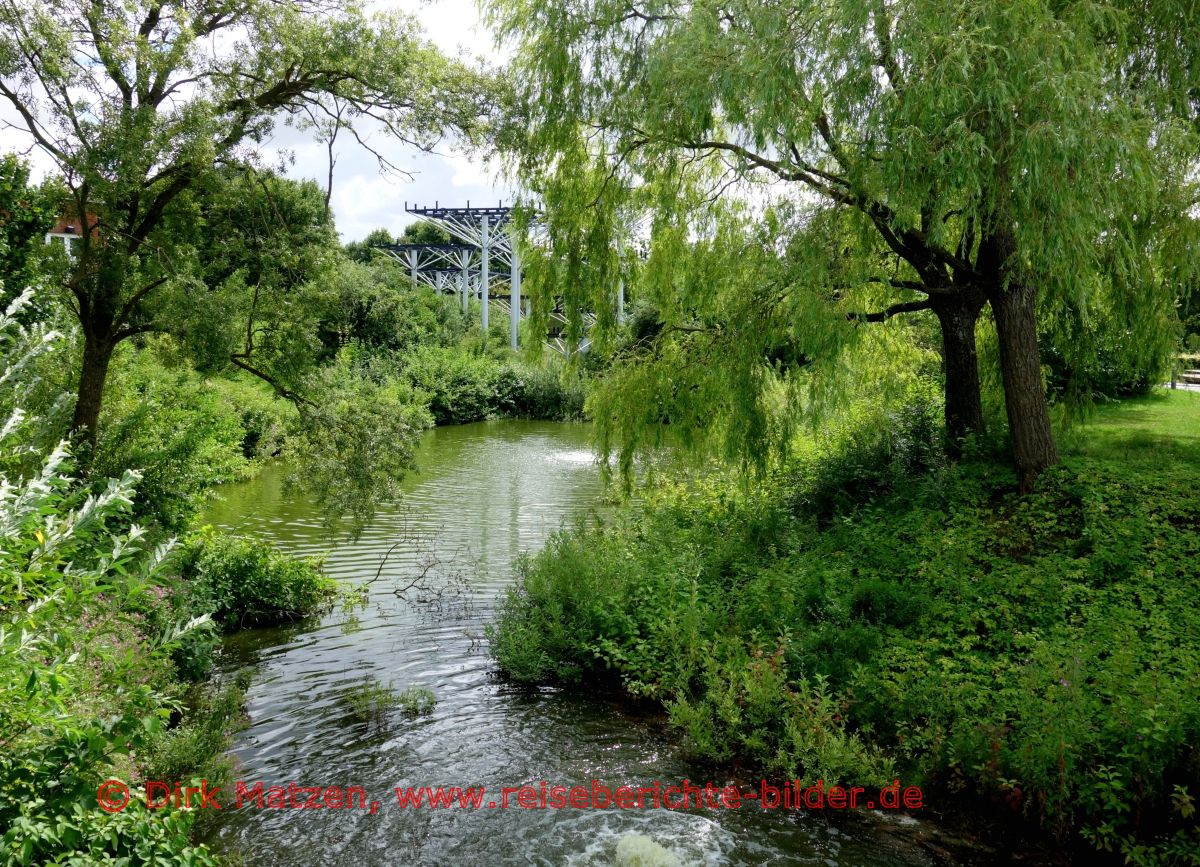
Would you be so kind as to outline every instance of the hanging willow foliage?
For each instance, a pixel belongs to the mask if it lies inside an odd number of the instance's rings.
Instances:
[[[659,441],[664,420],[681,443],[761,462],[810,401],[799,394],[832,390],[869,342],[892,348],[901,334],[917,344],[927,331],[895,324],[934,319],[941,334],[949,432],[957,438],[982,428],[974,333],[987,303],[995,310],[1009,429],[1023,481],[1056,460],[1038,359],[1037,312],[1061,335],[1100,313],[1133,356],[1161,358],[1169,346],[1171,309],[1182,275],[1194,272],[1189,165],[1200,149],[1174,91],[1187,86],[1186,40],[1156,56],[1148,19],[1126,3],[969,0],[953,4],[924,0],[697,0],[491,0],[491,23],[515,44],[513,125],[504,139],[519,177],[539,199],[545,235],[530,251],[530,288],[541,321],[560,303],[578,340],[586,311],[597,311],[594,345],[612,350],[615,290],[621,281],[658,316],[654,329],[621,353],[611,385],[593,403],[604,443],[629,463],[637,450]],[[1156,23],[1196,17],[1182,6],[1153,17]],[[891,322],[884,337],[862,338],[880,322]]]

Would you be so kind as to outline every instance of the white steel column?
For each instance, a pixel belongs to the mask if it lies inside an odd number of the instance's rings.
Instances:
[[[489,217],[485,214],[482,219],[481,230],[481,281],[480,294],[482,309],[482,328],[486,337],[489,325],[489,303],[490,281],[489,269],[490,264],[489,229]]]
[[[462,309],[464,313],[468,310],[469,298],[469,270],[470,256],[469,251],[464,250],[460,254],[461,273],[460,274],[460,292]]]
[[[435,272],[435,291],[439,297],[443,294],[444,288],[444,279],[445,275],[441,270]]]
[[[625,300],[625,289],[623,280],[618,281],[617,308],[617,320],[618,324],[623,324],[625,320],[624,312]]]

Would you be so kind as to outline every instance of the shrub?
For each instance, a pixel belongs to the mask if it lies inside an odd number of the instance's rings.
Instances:
[[[364,723],[381,724],[386,720],[387,713],[398,704],[399,699],[390,683],[385,686],[367,675],[348,690],[344,697],[351,715],[356,721]]]
[[[352,343],[360,346],[407,352],[419,346],[449,346],[455,344],[466,331],[466,321],[455,298],[435,295],[423,286],[413,289],[408,273],[387,260],[369,263],[342,262],[331,280],[337,296],[336,319],[326,324],[325,340],[336,347]]]
[[[424,686],[410,685],[403,690],[397,697],[397,705],[406,715],[415,716],[430,713],[436,705],[436,698],[432,690]]]
[[[1200,466],[1185,459],[1158,463],[1159,440],[1131,438],[1094,456],[1076,456],[1044,476],[1033,493],[1018,496],[1012,470],[984,461],[945,467],[869,437],[865,456],[834,440],[754,489],[709,480],[650,493],[637,511],[607,525],[595,523],[556,535],[540,554],[520,564],[518,585],[508,594],[490,634],[494,656],[508,677],[529,683],[619,684],[627,693],[661,702],[695,754],[714,761],[744,760],[760,768],[869,786],[893,774],[934,791],[972,794],[983,808],[1019,812],[1064,840],[1081,838],[1132,863],[1193,863],[1200,838],[1194,807],[1200,740],[1200,609],[1194,592],[1200,553]],[[834,478],[854,493],[833,501]],[[933,474],[912,470],[929,463]]]
[[[421,347],[401,359],[402,376],[426,397],[431,412],[437,424],[462,424],[495,417],[510,416],[555,420],[568,420],[582,417],[586,389],[578,374],[564,372],[562,364],[551,359],[536,365],[496,358],[482,350],[475,351],[465,346],[449,347]]]
[[[89,491],[71,479],[71,456],[64,442],[44,453],[32,447],[54,429],[56,418],[26,418],[17,406],[7,406],[7,421],[0,428],[0,748],[0,862],[8,864],[216,864],[210,852],[187,842],[194,815],[172,808],[150,811],[137,803],[137,789],[125,811],[109,814],[97,804],[98,787],[104,780],[127,775],[135,756],[148,754],[163,736],[164,722],[180,709],[169,654],[182,641],[212,626],[206,616],[175,620],[160,583],[172,546],[149,547],[145,532],[130,522],[139,473],[128,470]],[[29,393],[26,378],[49,343],[40,338],[36,349],[23,337],[42,336],[42,329],[18,330],[8,315],[0,317],[0,362],[17,398]],[[190,760],[201,761],[201,752],[223,753],[228,740],[208,738],[203,748],[186,751]]]
[[[491,357],[483,354],[472,354],[458,347],[445,348],[422,346],[405,357],[403,373],[412,386],[425,394],[436,424],[459,424],[482,420],[502,412],[502,407],[511,394],[512,384],[502,387],[503,366]]]
[[[237,377],[221,377],[210,380],[207,385],[212,388],[225,411],[237,419],[241,430],[240,447],[243,457],[249,460],[265,459],[277,456],[284,449],[288,429],[296,413],[292,404],[274,394],[264,382]]]
[[[0,497],[0,525],[7,528],[5,544],[0,550],[0,617],[0,727],[4,740],[0,762],[0,858],[7,863],[216,863],[204,848],[188,845],[191,815],[169,809],[152,813],[132,804],[122,814],[108,815],[97,805],[97,786],[153,740],[173,705],[167,653],[180,637],[204,625],[205,618],[152,631],[134,608],[151,589],[168,549],[145,550],[140,531],[127,525],[136,473],[111,482],[101,495],[89,495],[69,489],[65,448],[50,455],[38,476],[30,480],[4,480],[5,497]]]
[[[213,486],[244,474],[248,465],[243,453],[245,433],[237,410],[224,401],[192,371],[167,369],[155,359],[152,352],[129,347],[115,359],[106,393],[101,432],[89,474],[98,478],[120,475],[127,467],[142,470],[134,517],[170,530],[183,530],[198,511]]]
[[[190,610],[210,612],[214,620],[228,630],[248,625],[264,625],[295,620],[325,612],[332,605],[337,593],[337,582],[321,573],[318,560],[292,558],[255,539],[218,534],[209,528],[188,539],[183,546],[181,569]]]
[[[947,465],[941,397],[927,381],[910,389],[909,394],[893,408],[858,406],[846,418],[832,421],[793,470],[798,482],[791,490],[793,508],[801,509],[823,520],[853,509],[857,504],[888,491],[903,480],[934,473]]]
[[[248,684],[244,678],[237,678],[232,682],[193,686],[184,696],[182,713],[179,723],[149,742],[137,759],[139,778],[147,780],[183,781],[195,778],[207,780],[211,785],[221,786],[231,778],[232,758],[225,754],[231,735],[245,726],[247,720],[244,709],[245,693]]]
[[[575,420],[583,417],[586,388],[583,380],[576,373],[564,371],[563,365],[551,359],[538,365],[518,365],[514,367],[515,381],[510,400],[511,414],[521,417],[551,420]]]

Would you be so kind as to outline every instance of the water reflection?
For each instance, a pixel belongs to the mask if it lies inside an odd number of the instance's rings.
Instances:
[[[241,779],[270,785],[361,786],[381,805],[375,815],[359,810],[242,810],[223,813],[209,841],[271,863],[377,864],[414,863],[613,864],[619,838],[632,833],[646,834],[688,864],[926,864],[934,861],[881,825],[848,834],[823,819],[749,807],[734,811],[487,809],[399,809],[392,787],[485,786],[490,793],[525,784],[635,786],[707,777],[682,759],[659,719],[635,717],[603,698],[517,689],[495,679],[482,632],[511,576],[511,562],[519,552],[538,549],[552,531],[596,505],[601,489],[584,426],[528,422],[496,422],[430,431],[417,455],[421,471],[408,480],[403,506],[387,510],[355,541],[330,537],[308,502],[284,493],[281,471],[272,467],[252,482],[230,487],[206,516],[211,523],[260,535],[292,554],[326,555],[326,570],[340,580],[359,583],[372,579],[390,549],[379,580],[370,585],[363,610],[335,612],[312,625],[240,633],[227,641],[227,665],[252,664],[257,671],[249,694],[250,727],[234,743]],[[401,689],[414,683],[431,687],[439,702],[431,714],[410,719],[394,713],[385,726],[361,724],[346,710],[345,693],[368,676]],[[434,610],[393,592],[419,573],[430,557],[439,558],[439,582],[458,571],[470,575],[470,596]]]

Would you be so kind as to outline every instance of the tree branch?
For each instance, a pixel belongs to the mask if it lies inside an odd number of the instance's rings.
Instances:
[[[847,319],[858,322],[883,322],[893,317],[901,314],[918,312],[932,309],[932,301],[928,299],[918,301],[906,302],[895,304],[882,311],[867,313],[852,312],[847,314]]]
[[[271,375],[250,365],[247,361],[248,356],[242,353],[232,353],[230,357],[231,363],[268,383],[279,396],[291,401],[298,406],[302,405],[316,408],[317,404],[314,401],[287,388],[280,383]]]

